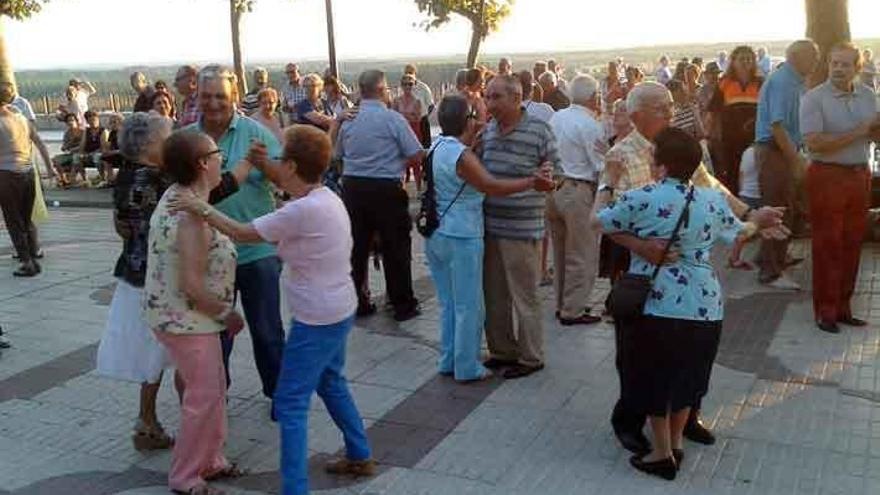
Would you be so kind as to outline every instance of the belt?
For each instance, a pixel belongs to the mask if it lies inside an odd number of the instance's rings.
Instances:
[[[562,177],[562,179],[557,183],[556,190],[559,190],[565,182],[570,181],[570,182],[586,184],[595,187],[597,186],[597,181],[593,180],[582,179],[569,177]]]
[[[866,162],[854,164],[847,164],[828,162],[817,160],[812,160],[811,163],[816,165],[825,166],[843,169],[854,170],[858,170],[867,169],[868,165]]]

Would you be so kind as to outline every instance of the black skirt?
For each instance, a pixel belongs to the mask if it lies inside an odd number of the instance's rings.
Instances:
[[[622,338],[626,339],[626,346],[632,352],[627,352],[623,363],[630,377],[630,400],[633,407],[650,416],[665,416],[668,411],[674,412],[695,404],[707,393],[713,363],[717,353],[722,325],[721,321],[701,321],[645,316],[639,319],[627,322],[620,322],[624,330]]]

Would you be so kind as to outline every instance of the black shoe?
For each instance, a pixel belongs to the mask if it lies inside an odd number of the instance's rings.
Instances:
[[[505,370],[502,375],[506,379],[515,379],[525,377],[543,369],[544,369],[544,364],[540,364],[535,366],[530,366],[519,364],[517,364]]]
[[[393,317],[395,321],[400,322],[404,322],[419,316],[421,312],[418,306],[411,306],[402,310],[395,310]]]
[[[684,451],[681,449],[677,449],[673,448],[672,451],[673,455],[677,468],[680,468],[685,456]]]
[[[817,325],[820,330],[824,332],[835,334],[840,333],[840,329],[838,325],[834,322],[829,321],[825,321],[819,320],[821,321],[817,321]]]
[[[507,360],[491,357],[483,362],[483,366],[491,370],[495,370],[504,367],[516,366],[519,362],[515,360]]]
[[[559,321],[561,325],[565,326],[582,325],[588,325],[598,323],[602,321],[601,317],[590,315],[589,313],[585,313],[575,318],[565,318],[559,317]]]
[[[36,253],[34,253],[33,258],[38,260],[44,258],[44,253],[42,249],[38,249]]]
[[[864,320],[850,316],[849,317],[845,317],[837,319],[837,323],[840,323],[844,325],[856,327],[864,327],[868,325],[868,322]]]
[[[366,303],[364,304],[359,304],[356,311],[356,317],[364,317],[372,315],[377,312],[377,306],[373,303]]]
[[[33,262],[37,274],[41,273],[42,271],[41,265],[38,262],[34,261]]]
[[[18,270],[12,273],[16,277],[32,277],[38,274],[40,270],[34,261],[28,261],[30,262],[22,263]]]
[[[705,445],[713,445],[716,441],[714,434],[707,428],[703,424],[698,416],[692,415],[683,432],[684,437],[691,441]]]
[[[647,455],[651,450],[651,444],[645,435],[640,431],[633,432],[627,431],[615,431],[615,435],[623,447],[627,450],[637,455]]]
[[[11,343],[4,336],[2,328],[0,328],[0,349],[7,349],[11,347]]]
[[[630,458],[630,463],[634,468],[647,474],[659,477],[671,481],[676,478],[677,470],[676,464],[674,458],[670,458],[662,459],[657,461],[649,462],[644,461],[641,456],[636,455]]]

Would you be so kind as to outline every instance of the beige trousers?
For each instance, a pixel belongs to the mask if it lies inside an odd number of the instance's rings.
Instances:
[[[590,183],[566,179],[556,191],[547,197],[547,212],[552,240],[555,270],[556,309],[562,318],[575,318],[582,315],[588,306],[598,273],[599,265],[599,232],[590,227],[590,216],[596,196],[595,186]]]
[[[540,268],[541,240],[516,240],[487,237],[485,241],[484,266],[484,292],[486,311],[486,330],[487,342],[491,357],[503,360],[517,361],[523,365],[536,366],[543,363],[543,332],[540,300],[538,296],[538,287],[541,275]]]

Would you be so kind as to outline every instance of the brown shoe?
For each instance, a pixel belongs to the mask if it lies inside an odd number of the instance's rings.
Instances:
[[[356,461],[343,458],[325,465],[325,471],[330,474],[341,475],[350,475],[356,477],[367,477],[376,475],[376,461],[369,459]]]

